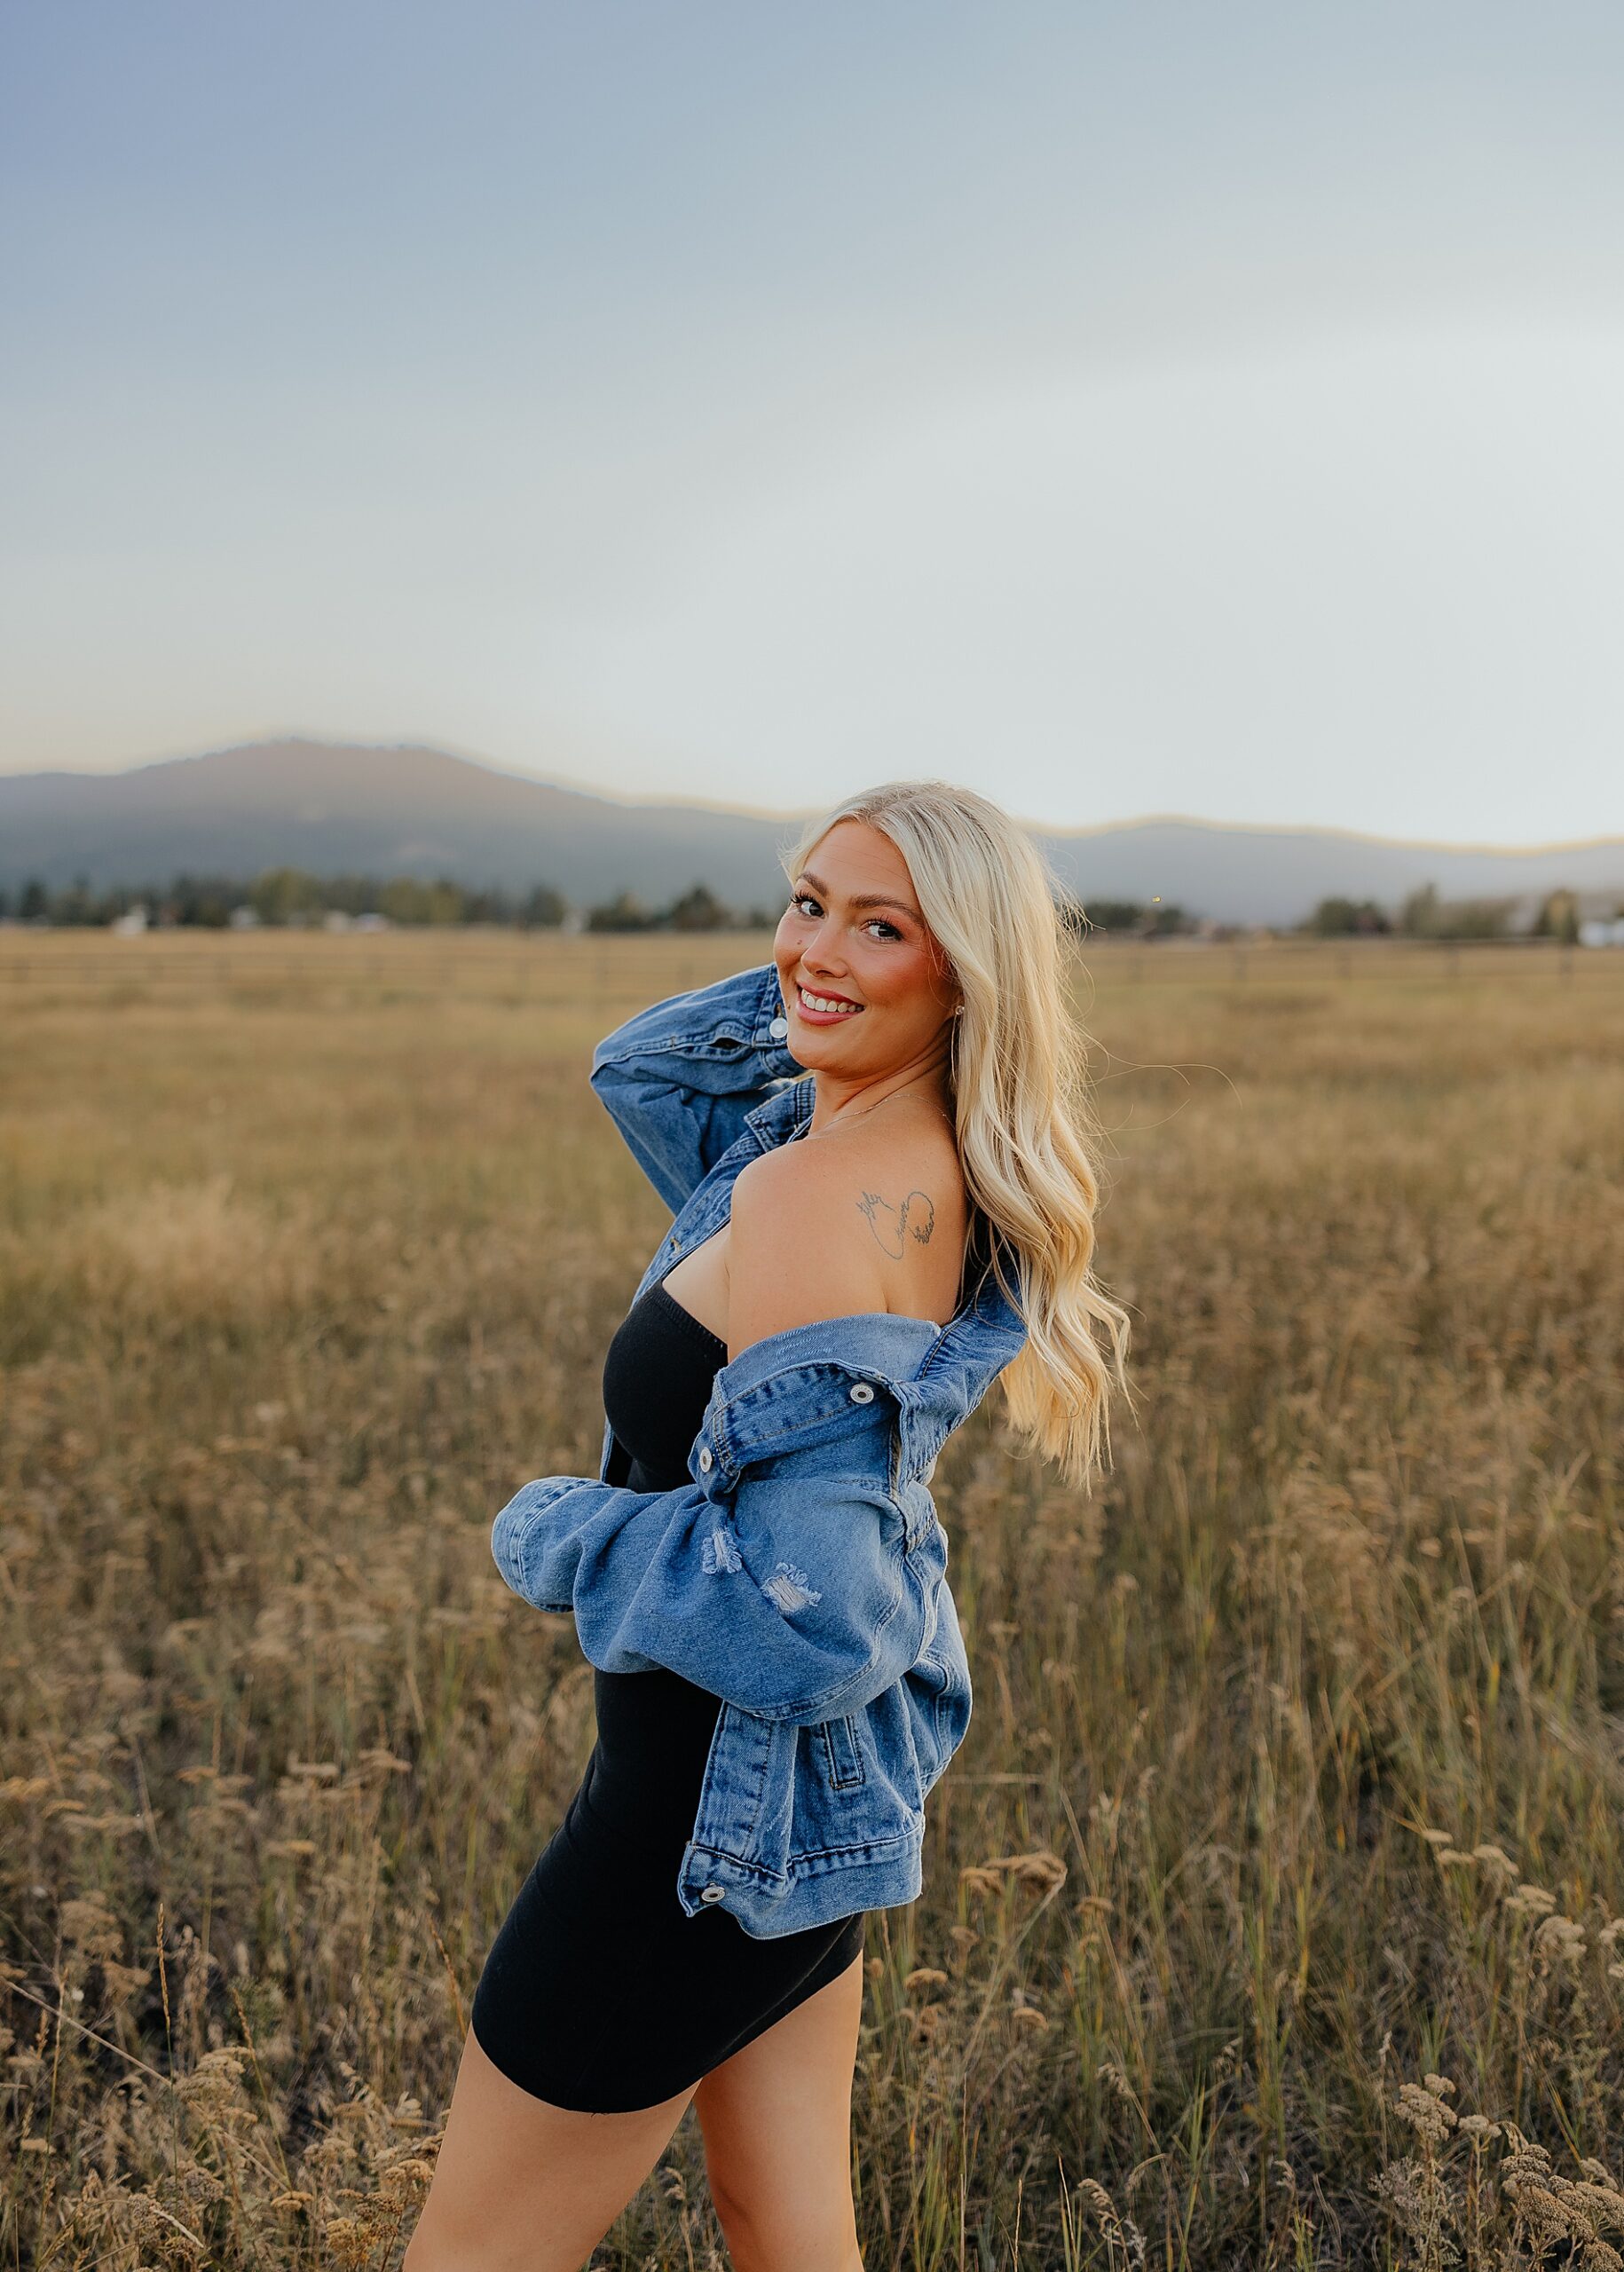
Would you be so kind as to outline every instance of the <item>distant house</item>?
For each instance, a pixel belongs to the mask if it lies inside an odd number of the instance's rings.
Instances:
[[[1624,890],[1589,890],[1573,895],[1572,906],[1577,943],[1585,947],[1624,946]]]
[[[230,911],[228,920],[230,927],[235,930],[246,930],[259,927],[261,921],[260,914],[253,906],[244,903],[233,908]]]
[[[1509,903],[1502,929],[1508,936],[1526,936],[1534,933],[1543,913],[1549,916],[1549,927],[1559,935],[1570,919],[1576,927],[1575,935],[1581,945],[1624,944],[1619,928],[1620,918],[1624,918],[1624,888],[1577,891],[1558,890],[1551,893],[1523,895]]]
[[[124,912],[113,919],[108,927],[115,936],[136,936],[144,934],[148,927],[148,911],[144,903],[137,902]]]

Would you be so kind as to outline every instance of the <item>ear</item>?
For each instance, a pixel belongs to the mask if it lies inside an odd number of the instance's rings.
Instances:
[[[962,1003],[962,990],[950,958],[934,934],[927,934],[931,985],[936,996],[955,1015]]]

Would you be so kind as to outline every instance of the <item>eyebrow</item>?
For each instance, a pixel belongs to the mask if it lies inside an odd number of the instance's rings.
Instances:
[[[879,894],[855,895],[848,903],[855,908],[891,907],[905,913],[913,920],[923,925],[924,919],[919,911],[910,903]],[[800,872],[801,880],[812,886],[815,891],[826,897],[830,895],[828,887],[810,871],[803,869]]]

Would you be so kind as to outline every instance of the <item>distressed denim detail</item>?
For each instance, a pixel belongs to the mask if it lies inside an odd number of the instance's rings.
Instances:
[[[879,1312],[823,1320],[764,1337],[719,1369],[682,1487],[648,1494],[625,1488],[627,1458],[606,1423],[597,1477],[550,1476],[526,1482],[494,1519],[492,1550],[505,1583],[535,1607],[572,1613],[587,1661],[607,1671],[669,1668],[723,1700],[675,1891],[686,1913],[722,1905],[752,1936],[771,1937],[918,1896],[926,1795],[963,1738],[971,1706],[969,1669],[946,1575],[949,1548],[926,1480],[942,1447],[1026,1343],[1021,1315],[989,1267],[967,1275],[962,1300],[947,1325]],[[733,1181],[749,1161],[805,1133],[814,1104],[813,1085],[770,1029],[783,1008],[771,962],[650,1006],[609,1035],[594,1051],[590,1082],[674,1220],[648,1263],[634,1300],[729,1219]]]
[[[786,1559],[781,1559],[776,1566],[773,1574],[764,1582],[762,1590],[779,1609],[787,1614],[815,1605],[822,1599],[821,1591],[807,1587],[807,1573]]]
[[[719,1527],[712,1532],[704,1542],[701,1559],[702,1568],[706,1574],[725,1574],[737,1573],[743,1566],[741,1558],[722,1529]]]

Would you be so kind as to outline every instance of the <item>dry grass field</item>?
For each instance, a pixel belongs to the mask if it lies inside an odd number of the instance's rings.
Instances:
[[[1011,1450],[993,1394],[946,1449],[934,1481],[977,1687],[974,1727],[932,1805],[924,1900],[872,1918],[855,2117],[860,2222],[871,2272],[1072,2272],[1072,2267],[1619,2266],[1624,2242],[1624,1585],[1618,1494],[1624,1369],[1624,957],[1356,951],[1099,950],[1077,979],[1112,1142],[1100,1269],[1134,1311],[1138,1416],[1118,1415],[1114,1472],[1087,1503]],[[526,1477],[597,1467],[603,1351],[666,1219],[586,1084],[591,1043],[637,1004],[766,958],[768,939],[78,939],[0,934],[0,2267],[390,2266],[426,2178],[484,1946],[576,1781],[591,1739],[589,1679],[569,1629],[509,1598],[489,1560],[490,1518]],[[595,2261],[696,2272],[722,2263],[691,2123]]]

